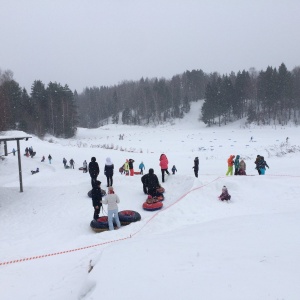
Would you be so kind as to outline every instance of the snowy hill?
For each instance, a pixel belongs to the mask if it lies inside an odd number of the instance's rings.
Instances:
[[[156,127],[143,127],[119,125],[110,125],[91,130],[79,128],[76,138],[65,140],[47,137],[43,140],[34,137],[27,142],[21,141],[22,155],[26,146],[32,146],[37,155],[33,158],[22,157],[24,193],[19,192],[17,157],[10,155],[0,162],[0,227],[1,237],[0,260],[0,295],[3,300],[21,299],[130,299],[134,298],[146,300],[155,298],[225,300],[281,299],[298,300],[300,292],[298,283],[300,274],[300,238],[298,233],[300,222],[300,188],[299,129],[295,127],[255,127],[245,128],[235,123],[221,128],[206,128],[204,124],[198,122],[201,103],[193,103],[191,111],[185,118],[174,123]],[[87,193],[91,188],[89,175],[77,170],[85,159],[89,162],[94,155],[99,163],[102,187],[107,186],[103,171],[106,157],[110,157],[115,164],[114,187],[120,198],[119,210],[131,209],[141,213],[142,220],[112,232],[94,233],[89,225],[93,215],[93,206]],[[179,172],[170,176],[163,185],[166,190],[163,209],[156,212],[143,211],[142,205],[145,200],[140,175],[129,177],[119,174],[118,169],[129,158],[135,159],[135,170],[142,160],[147,170],[152,167],[160,180],[159,157],[164,152],[169,158],[169,171],[174,164]],[[225,176],[229,154],[239,154],[246,161],[248,176]],[[264,155],[269,167],[265,176],[258,176],[253,162],[257,154]],[[228,204],[217,200],[223,185],[227,186],[233,198]],[[63,169],[62,157],[75,160],[75,170]],[[196,155],[200,160],[199,178],[195,178],[192,167]],[[21,132],[6,132],[5,136],[18,136]],[[41,172],[32,176],[30,172],[38,167]],[[49,153],[54,158],[50,165],[47,159]],[[9,142],[9,150],[16,146],[14,142]],[[124,134],[124,140],[119,139],[119,134]],[[44,154],[46,161],[40,162]],[[90,263],[93,267],[89,274]]]

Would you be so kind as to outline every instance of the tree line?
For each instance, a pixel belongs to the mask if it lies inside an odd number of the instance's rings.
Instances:
[[[67,85],[63,86],[57,83],[50,82],[47,87],[38,79],[32,84],[30,96],[27,92],[25,88],[21,88],[19,84],[13,79],[13,75],[11,71],[6,71],[2,72],[0,71],[0,131],[11,130],[21,130],[42,137],[47,133],[57,137],[67,138],[72,137],[76,133],[78,121],[77,111],[74,94]]]
[[[269,67],[265,70],[258,72],[254,69],[223,75],[216,73],[207,74],[200,70],[187,71],[168,80],[161,78],[142,78],[138,81],[124,81],[117,85],[112,86],[88,87],[78,94],[76,90],[72,92],[67,85],[63,86],[58,83],[49,83],[47,87],[39,80],[33,82],[30,94],[14,80],[11,71],[0,72],[0,131],[18,129],[41,136],[47,133],[55,136],[67,138],[73,136],[76,132],[77,126],[89,128],[95,128],[108,123],[117,123],[140,125],[162,123],[175,118],[182,118],[190,109],[191,101],[205,100],[199,118],[209,126],[216,125],[220,126],[239,119],[246,118],[249,123],[254,122],[258,124],[280,124],[284,125],[291,121],[298,125],[300,114],[300,66],[289,72],[283,63],[277,68]]]
[[[212,81],[208,83],[205,93],[205,100],[201,110],[201,118],[207,125],[217,124],[220,126],[229,122],[243,118],[246,118],[249,123],[253,122],[265,125],[276,124],[285,125],[290,121],[298,125],[300,120],[300,67],[296,67],[292,71],[288,71],[284,63],[277,68],[269,67],[264,71],[257,72],[254,70],[238,72],[236,75],[234,74],[219,76],[215,76]]]

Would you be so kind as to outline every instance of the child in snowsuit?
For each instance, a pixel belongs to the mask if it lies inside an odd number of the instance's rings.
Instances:
[[[231,195],[229,195],[228,190],[226,186],[223,186],[221,196],[220,194],[219,199],[222,201],[227,200],[227,201],[231,199]]]
[[[172,169],[172,173],[174,176],[176,171],[177,172],[176,166],[174,164],[172,168],[171,171]]]
[[[230,155],[230,156],[227,161],[228,165],[228,169],[226,175],[227,177],[230,173],[230,175],[233,175],[233,171],[234,159],[235,155]]]
[[[142,161],[139,166],[141,176],[142,174],[143,176],[143,170],[145,170],[145,167]]]

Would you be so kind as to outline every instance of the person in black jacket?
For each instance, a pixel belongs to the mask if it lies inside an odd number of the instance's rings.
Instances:
[[[107,187],[112,186],[113,184],[113,176],[114,164],[112,163],[110,158],[108,158],[110,157],[106,158],[106,162],[104,170],[104,174],[106,175],[107,181]]]
[[[102,205],[102,199],[101,186],[100,188],[101,182],[96,180],[92,190],[92,198],[94,210],[94,217],[93,215],[94,220],[97,220],[99,217],[100,209]]]
[[[143,184],[143,189],[144,193],[152,196],[153,197],[157,196],[157,188],[161,187],[160,186],[160,184],[158,178],[154,173],[154,171],[151,167],[149,170],[149,173],[142,176],[141,180]]]
[[[129,159],[129,163],[128,161],[129,166],[130,176],[134,176],[134,170],[133,163],[135,162],[133,159]]]
[[[199,163],[199,160],[197,156],[194,160],[194,168],[193,166],[195,177],[198,178]]]
[[[98,163],[97,164],[96,159],[97,158],[93,157],[92,156],[91,161],[89,164],[89,172],[91,179],[91,183],[92,187],[93,187],[96,181],[100,171]]]

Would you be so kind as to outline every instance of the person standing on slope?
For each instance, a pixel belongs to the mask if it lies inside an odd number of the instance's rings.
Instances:
[[[233,175],[233,171],[234,159],[235,155],[230,155],[230,156],[227,161],[228,165],[228,169],[226,175],[227,177],[230,173],[230,175]]]
[[[91,183],[92,187],[94,187],[94,183],[95,184],[100,171],[98,163],[97,164],[96,159],[97,158],[93,157],[92,156],[91,161],[89,164],[89,172],[91,179]]]
[[[162,178],[162,182],[164,182],[165,177],[165,173],[169,175],[170,175],[169,171],[168,170],[168,160],[165,154],[161,154],[160,158],[159,161],[160,159],[160,164],[159,164],[161,168]]]
[[[105,176],[106,174],[107,182],[107,187],[112,186],[113,184],[113,179],[114,165],[111,161],[110,157],[107,157],[106,160],[104,171]]]
[[[198,178],[199,163],[199,161],[198,157],[195,157],[194,162],[194,166],[193,166],[195,177]]]
[[[234,161],[235,171],[234,170],[234,175],[239,175],[239,170],[240,164],[239,160],[240,156],[238,155],[237,155]]]

